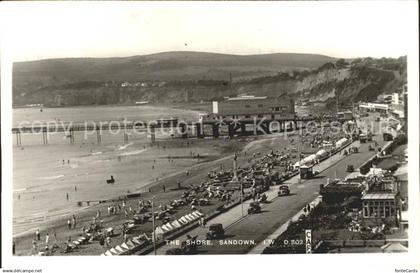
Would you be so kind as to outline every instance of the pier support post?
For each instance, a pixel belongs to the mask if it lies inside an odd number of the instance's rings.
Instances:
[[[245,136],[246,134],[246,124],[244,123],[240,123],[241,133],[242,136]]]
[[[203,134],[204,127],[203,129],[204,125],[201,123],[197,123],[196,126],[197,138],[204,138],[204,132]]]
[[[21,134],[22,133],[18,132],[16,134],[16,144],[18,147],[22,146],[21,139]]]
[[[72,129],[70,129],[70,144],[74,144],[75,143],[74,130]]]
[[[219,128],[218,124],[214,123],[215,124],[212,124],[213,137],[216,138],[220,137],[219,136]]]
[[[179,125],[181,130],[181,134],[182,138],[188,138],[188,136],[187,125],[184,123],[180,123]]]
[[[97,137],[97,143],[100,144],[102,140],[102,137],[101,130],[98,126],[96,129]]]
[[[126,144],[128,143],[128,135],[126,130],[126,126],[124,124],[123,137],[123,143]]]
[[[42,133],[43,137],[43,144],[46,145],[48,144],[48,133],[46,129],[43,129]]]
[[[233,123],[229,123],[228,126],[228,133],[230,138],[233,138],[234,136],[234,125]]]
[[[153,145],[156,141],[155,134],[155,128],[154,126],[150,126],[151,142]]]

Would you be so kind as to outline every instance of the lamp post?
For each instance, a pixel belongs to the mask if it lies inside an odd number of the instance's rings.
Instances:
[[[153,237],[153,245],[154,251],[154,255],[157,255],[156,242],[156,236],[155,223],[154,206],[154,201],[155,195],[154,197],[153,195],[151,204],[152,220]]]
[[[242,217],[244,216],[243,201],[243,183],[242,179],[239,181],[237,174],[237,155],[236,151],[234,155],[233,168],[234,173],[233,175],[232,182],[240,182],[240,194],[241,208],[241,213]]]
[[[300,148],[302,147],[300,147],[302,142],[300,141],[302,140],[299,140],[298,145],[298,183],[301,183],[301,153]]]

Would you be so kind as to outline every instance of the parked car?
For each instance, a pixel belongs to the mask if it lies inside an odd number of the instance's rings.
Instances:
[[[283,185],[279,187],[278,196],[286,196],[290,194],[290,190],[288,186],[287,185]]]
[[[208,240],[219,239],[224,238],[224,234],[225,232],[222,224],[220,223],[214,223],[216,224],[211,224],[209,227],[209,231],[207,232],[206,237]]]
[[[352,165],[347,165],[346,171],[349,172],[354,172],[354,166]]]
[[[261,212],[261,208],[259,202],[251,202],[249,207],[248,210],[248,214],[252,214],[259,213]]]

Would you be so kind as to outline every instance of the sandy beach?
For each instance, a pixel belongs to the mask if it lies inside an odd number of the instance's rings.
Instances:
[[[101,215],[106,215],[107,204],[99,204],[86,207],[77,207],[76,201],[85,199],[94,200],[93,195],[98,194],[112,198],[117,198],[126,192],[127,188],[132,187],[128,190],[139,190],[143,192],[141,199],[147,199],[155,195],[158,206],[163,205],[179,197],[181,193],[175,190],[163,192],[161,185],[165,185],[166,189],[175,189],[179,181],[183,185],[197,185],[207,180],[207,173],[212,170],[216,170],[222,166],[227,169],[232,168],[232,158],[234,152],[239,152],[238,163],[240,167],[246,165],[251,158],[253,153],[257,153],[261,156],[273,150],[284,150],[297,138],[289,136],[287,139],[279,135],[270,135],[252,138],[221,141],[212,139],[196,140],[173,140],[166,142],[159,142],[159,148],[147,146],[146,151],[120,160],[113,159],[114,168],[112,172],[118,181],[115,185],[106,185],[104,178],[95,183],[80,179],[77,185],[77,193],[70,185],[56,188],[53,192],[61,191],[64,195],[55,197],[57,201],[71,206],[55,214],[48,211],[44,217],[21,223],[15,223],[14,228],[17,255],[32,255],[31,243],[34,236],[35,230],[39,228],[42,234],[56,232],[58,242],[64,242],[69,236],[73,238],[81,233],[80,229],[69,230],[66,225],[66,221],[75,213],[79,223],[79,227],[91,222],[97,211],[101,211]],[[122,214],[102,217],[103,225],[116,227],[121,225],[126,219]],[[85,249],[81,249],[71,255],[97,255],[103,252],[103,247],[90,245]],[[105,170],[109,173],[111,164],[100,169],[96,168],[90,175],[100,177]],[[151,232],[151,222],[141,226],[137,233]],[[187,149],[185,149],[187,141],[194,154],[200,153],[200,159],[192,158]],[[137,207],[139,198],[129,199],[127,206]],[[207,214],[214,210],[215,206],[206,206],[199,208]],[[123,151],[125,152],[136,151],[138,144],[132,144]],[[43,198],[39,197],[32,202],[41,202],[40,206],[48,206],[49,201],[45,197],[45,201],[36,201]],[[70,200],[66,201],[65,190],[69,190]],[[167,157],[169,152],[173,157],[173,164]],[[156,158],[155,168],[152,170],[153,162]],[[189,177],[184,173],[189,170]],[[20,202],[16,197],[14,202]],[[46,192],[39,195],[46,196]],[[122,185],[118,185],[120,180]],[[21,199],[25,196],[21,194]],[[118,238],[117,243],[122,238]]]
[[[184,186],[198,185],[206,181],[208,172],[222,168],[232,169],[232,157],[235,152],[239,152],[238,163],[240,167],[248,164],[254,153],[259,157],[272,151],[288,152],[292,154],[292,161],[297,161],[297,145],[302,145],[300,152],[313,152],[307,140],[299,136],[277,134],[230,139],[223,137],[216,139],[191,139],[173,138],[167,134],[157,134],[157,141],[153,146],[147,134],[129,134],[128,142],[124,143],[121,134],[104,134],[102,143],[96,143],[94,135],[84,135],[80,133],[75,135],[75,144],[70,145],[63,134],[54,134],[49,137],[49,145],[40,145],[36,142],[42,137],[36,134],[24,136],[22,142],[32,144],[14,148],[14,159],[13,232],[16,245],[16,255],[33,255],[32,240],[37,229],[41,231],[42,235],[55,233],[58,245],[81,234],[81,226],[88,225],[100,210],[102,225],[120,228],[126,217],[119,215],[112,215],[105,217],[110,200],[117,202],[127,193],[140,192],[143,200],[155,196],[157,206],[162,206],[180,197],[181,192],[176,189],[179,182]],[[71,255],[97,255],[103,252],[103,247],[91,243],[84,249],[80,249]],[[68,229],[67,222],[74,214],[77,219],[79,229]],[[152,229],[150,223],[145,223],[135,234],[150,233]],[[214,204],[200,208],[205,213],[212,213],[218,204]],[[128,200],[127,206],[138,207],[139,197]],[[112,176],[116,179],[114,184],[107,184],[106,180]],[[90,118],[89,114],[85,113],[79,118]],[[108,201],[104,204],[96,204],[96,201]],[[84,201],[91,201],[88,207]],[[66,111],[78,111],[78,108]],[[185,115],[192,115],[188,110]],[[164,192],[163,188],[172,190]],[[186,213],[180,209],[179,214]]]

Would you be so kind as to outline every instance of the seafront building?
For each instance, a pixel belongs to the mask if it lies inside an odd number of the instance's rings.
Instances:
[[[208,119],[241,120],[266,119],[271,120],[293,120],[295,117],[295,105],[294,100],[284,97],[248,96],[241,96],[237,97],[228,97],[220,101],[212,101],[212,113],[201,117],[204,119]]]

